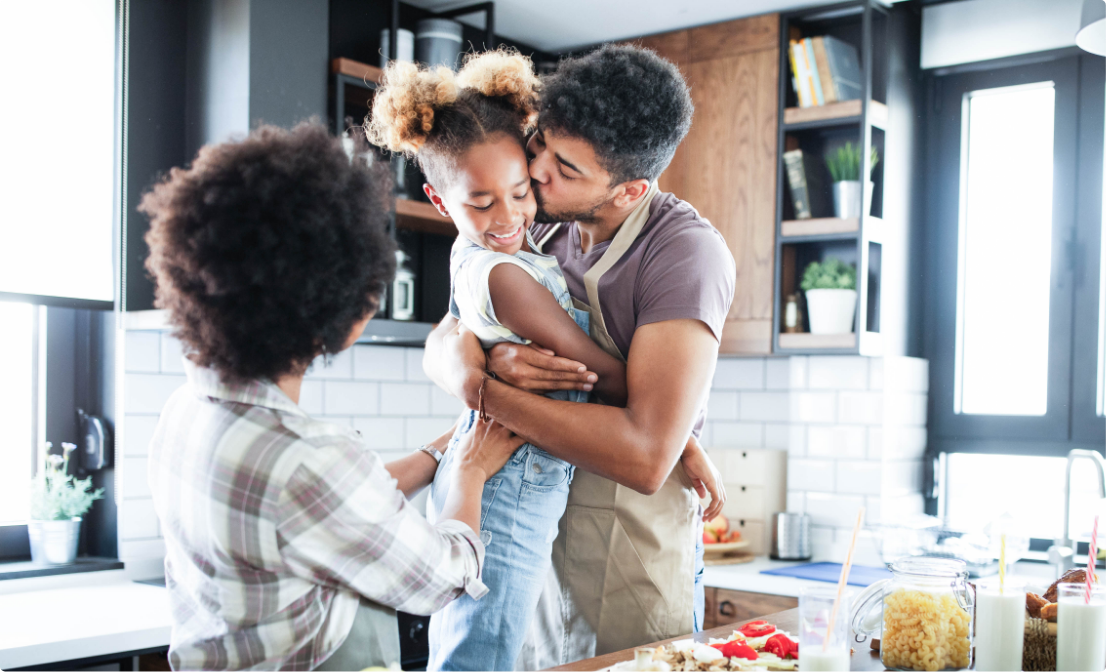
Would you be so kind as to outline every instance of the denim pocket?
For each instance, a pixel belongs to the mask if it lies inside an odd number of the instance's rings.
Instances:
[[[494,500],[496,494],[502,482],[502,478],[493,478],[486,481],[482,492],[481,507],[480,524],[481,530],[485,527],[488,514]]]
[[[553,457],[543,451],[531,449],[527,458],[523,483],[532,489],[553,489],[567,484],[573,467],[565,461]]]

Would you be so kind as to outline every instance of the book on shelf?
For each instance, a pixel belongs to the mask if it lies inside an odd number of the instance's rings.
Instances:
[[[791,58],[793,69],[794,77],[797,84],[797,96],[801,107],[809,107],[814,106],[812,86],[809,82],[809,73],[806,67],[805,51],[800,40],[792,40],[790,44],[791,50]]]
[[[835,37],[827,35],[822,37],[836,98],[841,101],[861,98],[862,93],[861,74],[858,51],[854,46]]]
[[[861,98],[862,89],[859,56],[855,46],[829,35],[790,40],[789,58],[792,70],[792,79],[800,107],[820,106],[830,103]]]
[[[822,90],[826,104],[837,102],[838,99],[825,48],[824,37],[820,36],[810,39],[818,76],[822,84]]]
[[[783,153],[785,171],[796,219],[811,219],[815,213],[831,212],[831,194],[826,190],[822,172],[817,165],[807,167],[808,158],[801,149],[792,149]]]
[[[805,38],[803,41],[804,54],[806,59],[805,64],[809,72],[813,90],[815,105],[821,106],[827,102],[823,91],[821,78],[819,75],[811,38]]]

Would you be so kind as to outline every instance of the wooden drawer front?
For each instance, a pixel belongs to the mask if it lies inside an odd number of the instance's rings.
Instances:
[[[704,621],[701,629],[706,630],[716,627],[716,595],[717,589],[712,587],[704,587],[705,600]]]
[[[725,451],[725,465],[723,473],[723,480],[727,484],[762,486],[766,484],[767,468],[767,456],[763,450],[731,450]]]
[[[714,627],[759,618],[785,610],[797,608],[798,602],[796,598],[721,589],[716,589],[715,596]]]
[[[764,520],[768,518],[765,508],[765,491],[763,487],[734,484],[726,484],[726,501],[724,505],[723,512],[726,517],[732,519],[745,519]]]
[[[767,553],[769,541],[766,538],[766,531],[769,527],[762,521],[739,519],[731,519],[731,524],[742,533],[742,540],[748,540],[751,545],[745,550],[755,555],[763,555]]]

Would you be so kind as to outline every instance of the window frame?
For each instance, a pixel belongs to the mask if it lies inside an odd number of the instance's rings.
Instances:
[[[937,71],[928,74],[929,104],[927,174],[928,188],[926,266],[930,280],[926,285],[926,351],[931,371],[929,449],[931,458],[947,451],[1062,456],[1074,448],[1103,449],[1106,425],[1095,413],[1097,377],[1095,367],[1083,366],[1088,338],[1097,360],[1099,299],[1098,260],[1085,251],[1092,243],[1097,251],[1101,226],[1103,91],[1102,76],[1082,76],[1096,61],[1102,69],[1102,59],[1070,49]],[[968,91],[1053,81],[1056,92],[1054,155],[1052,276],[1050,299],[1048,410],[1044,416],[1012,416],[957,414],[955,409],[957,313],[959,288],[958,261],[960,230],[961,144]],[[1097,98],[1088,102],[1088,92],[1098,85]],[[1083,171],[1097,160],[1097,170]],[[1089,142],[1097,140],[1097,148],[1086,149]],[[1097,133],[1091,129],[1097,119]]]

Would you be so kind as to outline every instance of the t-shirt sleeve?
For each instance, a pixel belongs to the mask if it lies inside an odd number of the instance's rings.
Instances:
[[[720,234],[711,226],[683,228],[651,246],[642,262],[636,288],[637,326],[675,319],[695,319],[704,322],[720,342],[723,327],[735,294],[736,266],[733,257]]]

